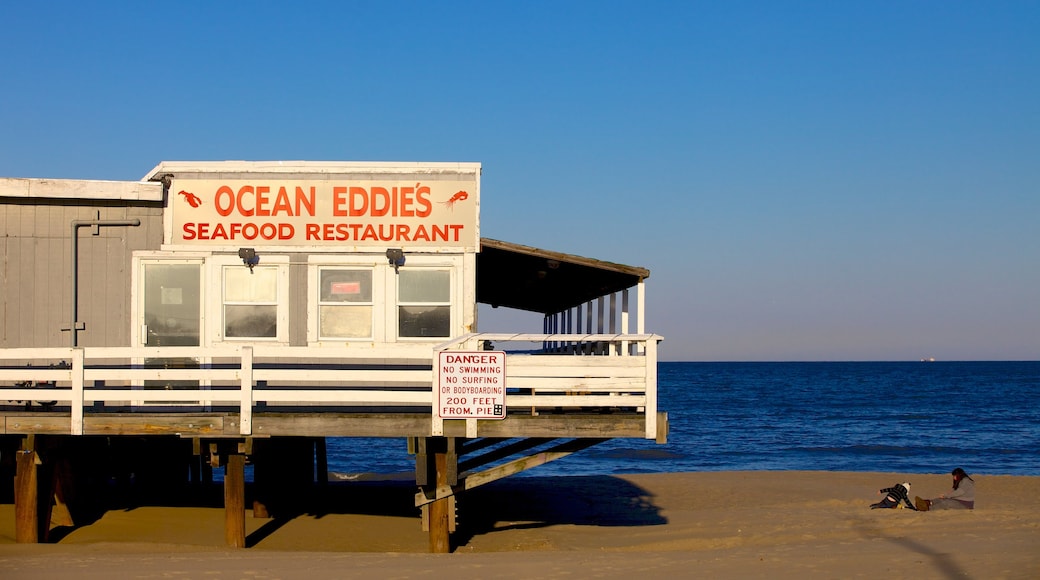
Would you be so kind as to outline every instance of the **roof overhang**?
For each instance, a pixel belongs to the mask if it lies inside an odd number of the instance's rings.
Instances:
[[[649,269],[624,265],[485,238],[481,238],[481,249],[477,256],[477,280],[476,285],[477,301],[495,307],[505,307],[548,314],[558,313],[606,295],[633,287],[650,275]]]
[[[21,178],[0,178],[0,197],[35,199],[62,199],[108,201],[162,201],[163,196],[162,184],[142,181],[142,182],[61,179]]]
[[[481,165],[476,162],[367,162],[343,161],[234,161],[163,161],[145,175],[141,181],[159,181],[168,175],[243,175],[277,175],[284,174],[321,176],[365,173],[390,174],[437,174],[480,173]]]

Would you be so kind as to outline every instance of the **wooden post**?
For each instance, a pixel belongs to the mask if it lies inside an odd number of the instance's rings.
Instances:
[[[430,553],[450,553],[451,549],[449,528],[450,508],[449,498],[443,498],[432,502],[429,506],[429,529]],[[434,456],[435,482],[436,488],[448,486],[448,466],[447,441],[443,437],[429,440],[426,451],[432,451]]]
[[[245,475],[244,471],[245,461],[245,456],[241,454],[232,454],[227,457],[224,482],[225,514],[225,535],[226,545],[230,547],[245,548]]]
[[[38,458],[36,451],[31,449],[18,452],[17,457],[15,485],[15,527],[16,543],[39,543],[38,482],[37,476]]]

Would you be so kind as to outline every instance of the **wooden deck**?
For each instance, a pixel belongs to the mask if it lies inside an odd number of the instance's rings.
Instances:
[[[267,498],[275,503],[327,478],[325,437],[405,438],[415,456],[416,507],[430,536],[431,552],[448,552],[455,523],[455,496],[475,487],[566,456],[612,438],[667,440],[667,415],[657,410],[656,335],[474,334],[439,345],[392,345],[356,348],[248,346],[237,348],[56,348],[0,349],[0,441],[17,444],[15,490],[18,542],[46,541],[53,508],[72,523],[62,498],[74,481],[64,459],[92,441],[140,437],[154,445],[129,461],[160,462],[159,471],[184,474],[189,464],[193,481],[208,469],[224,467],[226,545],[244,548],[245,464],[258,464],[255,486],[277,492]],[[505,355],[505,417],[445,419],[437,415],[438,353],[448,350],[479,354],[497,346]],[[253,500],[254,517],[268,517],[267,500]]]

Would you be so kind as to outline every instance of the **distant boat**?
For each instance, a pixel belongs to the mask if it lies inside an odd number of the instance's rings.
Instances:
[[[935,362],[936,359],[933,357],[920,358],[921,362]]]

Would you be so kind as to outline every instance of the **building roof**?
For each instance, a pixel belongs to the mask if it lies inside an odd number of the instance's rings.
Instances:
[[[495,307],[506,307],[548,314],[558,313],[603,296],[632,287],[650,275],[649,269],[608,262],[485,238],[481,238],[481,251],[477,256],[477,301]]]
[[[285,174],[330,175],[364,173],[368,171],[383,174],[397,174],[480,173],[481,164],[477,162],[368,162],[346,161],[163,161],[145,175],[141,181],[158,181],[168,174]]]

